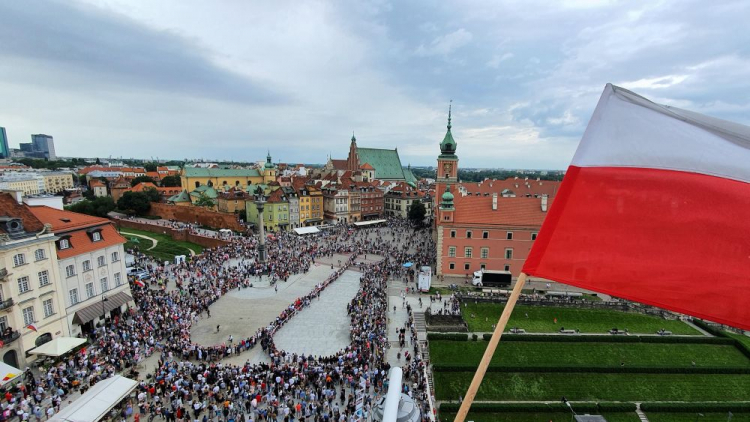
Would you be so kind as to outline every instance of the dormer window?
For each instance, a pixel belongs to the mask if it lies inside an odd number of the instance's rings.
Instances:
[[[94,232],[92,235],[92,240],[95,242],[99,241],[102,239],[101,234],[101,232]]]
[[[67,239],[61,239],[59,242],[59,248],[60,250],[69,249],[70,247],[70,243],[69,239],[65,238]]]

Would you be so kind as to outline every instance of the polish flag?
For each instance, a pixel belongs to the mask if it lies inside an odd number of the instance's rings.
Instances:
[[[627,90],[607,84],[547,217],[524,265],[524,273],[745,329],[750,329],[750,127],[651,102]]]
[[[35,332],[39,331],[38,330],[37,326],[33,323],[28,325],[25,327]]]
[[[144,285],[146,284],[142,281],[138,279],[137,278],[134,282],[137,286],[142,287],[146,286]]]

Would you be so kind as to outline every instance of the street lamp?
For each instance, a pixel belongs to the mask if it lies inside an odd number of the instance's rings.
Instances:
[[[102,313],[104,321],[103,320],[102,326],[104,326],[104,324],[106,321],[106,317],[105,302],[109,301],[108,300],[108,298],[103,293],[101,302],[102,306]]]

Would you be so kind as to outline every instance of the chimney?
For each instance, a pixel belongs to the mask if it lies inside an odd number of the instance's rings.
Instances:
[[[546,195],[541,197],[541,208],[542,212],[547,212],[548,204],[548,198]]]
[[[492,196],[492,208],[493,210],[497,210],[497,200],[498,198],[497,193],[493,193]]]

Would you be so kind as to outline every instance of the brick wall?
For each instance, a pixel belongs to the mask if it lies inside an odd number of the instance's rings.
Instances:
[[[246,229],[240,222],[235,214],[222,213],[198,207],[190,206],[178,206],[162,203],[152,203],[149,215],[158,216],[164,219],[181,221],[187,223],[196,223],[217,229],[230,229],[235,231],[244,232]]]
[[[128,220],[112,219],[115,225],[122,228],[129,228],[146,231],[154,233],[165,234],[169,236],[174,240],[181,241],[185,241],[197,244],[206,248],[212,248],[230,243],[220,239],[211,238],[195,235],[184,229],[176,229]]]

